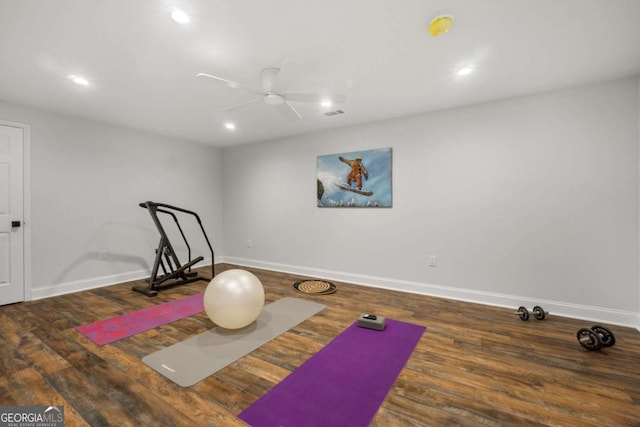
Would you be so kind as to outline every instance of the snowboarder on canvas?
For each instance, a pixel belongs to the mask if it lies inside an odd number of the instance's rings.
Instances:
[[[366,169],[362,161],[362,157],[358,156],[353,160],[347,159],[339,155],[339,160],[343,162],[348,165],[351,169],[347,176],[346,184],[342,185],[337,185],[342,189],[355,192],[361,194],[369,196],[373,194],[372,192],[362,191],[362,177],[364,176],[365,180],[369,179],[368,178],[368,174]],[[357,190],[352,187],[352,183],[356,182]]]

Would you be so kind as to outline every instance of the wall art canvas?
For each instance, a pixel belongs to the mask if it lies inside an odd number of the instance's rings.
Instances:
[[[392,152],[391,148],[378,149],[317,156],[317,207],[368,207],[375,208],[392,206]]]

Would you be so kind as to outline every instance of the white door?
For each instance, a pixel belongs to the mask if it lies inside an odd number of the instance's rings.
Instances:
[[[24,210],[24,179],[23,175],[24,147],[24,132],[22,128],[0,125],[0,305],[25,301],[24,265],[24,229],[22,225]]]

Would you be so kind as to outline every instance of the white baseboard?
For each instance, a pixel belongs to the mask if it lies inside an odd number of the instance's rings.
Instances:
[[[31,290],[31,299],[35,300],[57,296],[82,291],[103,287],[125,282],[142,279],[150,275],[150,271],[138,271],[131,272],[82,280],[51,285],[51,286],[37,288]]]
[[[547,300],[539,300],[511,295],[494,293],[423,283],[349,273],[240,258],[222,256],[215,259],[216,263],[228,263],[237,265],[284,272],[288,273],[339,281],[361,285],[475,303],[493,306],[515,308],[519,306],[532,307],[539,304],[552,315],[581,319],[589,322],[633,327],[640,331],[640,313]],[[113,285],[149,277],[151,271],[142,270],[52,285],[32,289],[31,299],[35,300]],[[211,259],[207,258],[194,267],[211,266]]]
[[[140,271],[129,272],[106,276],[56,284],[44,287],[39,287],[31,290],[31,300],[36,300],[51,297],[108,286],[136,280],[148,278],[151,274],[151,270],[138,270]],[[211,265],[211,258],[207,258],[194,266],[194,268],[206,267]]]
[[[549,300],[534,300],[530,298],[509,295],[416,282],[407,281],[312,268],[233,257],[221,257],[222,262],[244,266],[283,272],[374,287],[462,301],[493,306],[515,308],[522,306],[530,308],[536,305],[540,305],[552,315],[580,319],[594,323],[598,323],[632,327],[640,330],[640,313],[567,303]]]

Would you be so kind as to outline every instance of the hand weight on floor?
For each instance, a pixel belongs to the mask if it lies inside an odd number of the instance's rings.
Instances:
[[[541,306],[535,306],[532,310],[533,316],[538,320],[544,320],[548,312],[544,310]],[[529,320],[530,314],[526,307],[521,306],[514,314],[519,316],[521,320],[525,321]]]
[[[595,351],[599,350],[603,347],[612,347],[615,343],[615,337],[611,330],[603,326],[595,325],[591,329],[585,328],[578,330],[577,335],[578,342],[585,348],[591,351]]]

